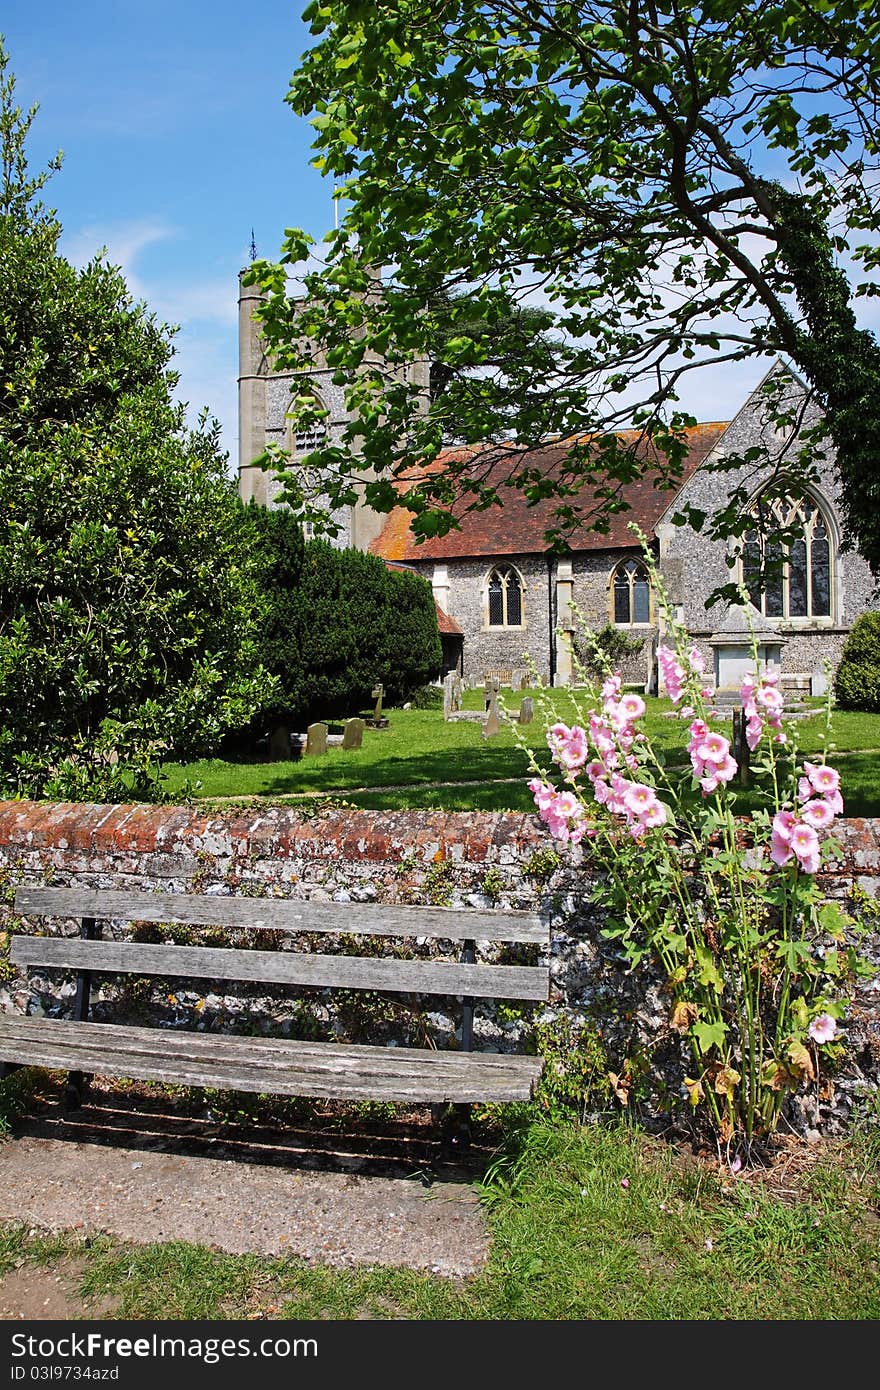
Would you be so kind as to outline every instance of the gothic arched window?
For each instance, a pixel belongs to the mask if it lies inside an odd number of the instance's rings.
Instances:
[[[512,566],[499,566],[492,570],[487,579],[488,627],[521,627],[523,620],[523,586],[519,575]]]
[[[811,497],[792,502],[781,498],[760,499],[754,510],[755,526],[745,533],[742,556],[742,578],[752,603],[764,616],[787,618],[831,617],[831,582],[832,558],[829,528],[818,505]]]
[[[620,626],[627,626],[650,623],[650,582],[647,570],[643,563],[631,558],[620,563],[613,572],[611,586],[613,623]]]

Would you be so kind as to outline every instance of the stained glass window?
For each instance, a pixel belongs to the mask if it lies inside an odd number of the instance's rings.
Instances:
[[[778,498],[762,499],[755,508],[757,528],[745,533],[742,554],[742,579],[753,604],[767,617],[802,618],[831,616],[831,552],[827,525],[817,504],[811,497],[794,502]],[[772,539],[773,531],[789,533],[781,539]]]
[[[646,624],[650,623],[650,584],[647,571],[643,565],[634,559],[630,559],[621,563],[614,572],[612,586],[614,622],[618,625]]]
[[[490,627],[522,627],[522,585],[518,574],[511,566],[492,570],[488,582],[488,622]]]

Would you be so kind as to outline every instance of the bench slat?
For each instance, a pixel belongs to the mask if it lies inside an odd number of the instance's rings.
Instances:
[[[28,1065],[78,1070],[110,1076],[265,1093],[344,1099],[364,1098],[427,1103],[529,1100],[544,1064],[540,1058],[519,1055],[439,1052],[425,1049],[373,1048],[328,1044],[306,1051],[300,1044],[273,1039],[244,1039],[227,1035],[210,1035],[210,1056],[192,1044],[209,1040],[203,1035],[144,1028],[0,1016],[0,1058]]]
[[[547,944],[550,929],[535,913],[477,909],[469,910],[437,907],[348,903],[321,903],[308,901],[64,888],[18,887],[14,908],[19,914],[167,922],[303,932],[407,937]]]
[[[10,955],[14,964],[174,977],[244,981],[265,984],[298,985],[523,1000],[547,1000],[550,975],[546,967],[506,966],[283,952],[254,951],[50,937],[13,936]]]

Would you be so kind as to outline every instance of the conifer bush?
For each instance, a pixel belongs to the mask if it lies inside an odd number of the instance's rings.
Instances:
[[[880,613],[870,612],[861,615],[854,624],[846,641],[834,679],[834,692],[837,705],[843,709],[880,713]]]

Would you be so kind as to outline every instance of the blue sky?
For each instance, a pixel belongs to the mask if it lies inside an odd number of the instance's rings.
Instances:
[[[237,465],[237,294],[239,269],[248,261],[252,227],[259,255],[276,255],[285,226],[301,225],[319,240],[333,224],[332,187],[310,167],[311,128],[284,101],[291,76],[311,37],[299,18],[306,1],[294,0],[175,0],[86,0],[86,4],[6,2],[0,21],[21,106],[40,104],[29,147],[31,168],[38,169],[61,147],[64,167],[49,183],[44,200],[56,210],[63,228],[62,251],[79,264],[106,245],[110,260],[121,267],[134,296],[144,299],[161,320],[181,325],[176,339],[181,398],[189,402],[194,418],[203,404],[220,420],[231,472]]]

